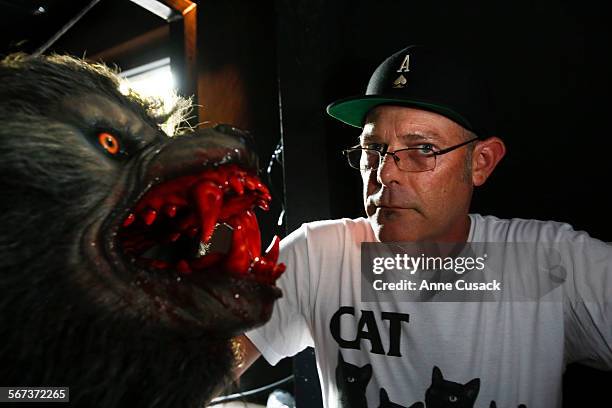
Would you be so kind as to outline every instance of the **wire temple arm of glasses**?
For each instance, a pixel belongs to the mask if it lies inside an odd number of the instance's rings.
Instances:
[[[466,145],[480,139],[480,137],[476,136],[476,137],[461,143],[441,150],[435,151],[433,151],[433,154],[437,156],[437,155],[441,155],[452,151],[456,149]]]

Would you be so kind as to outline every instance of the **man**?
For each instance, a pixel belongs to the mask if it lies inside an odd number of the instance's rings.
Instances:
[[[492,133],[487,91],[469,59],[453,50],[415,46],[401,50],[384,61],[372,75],[365,95],[331,103],[327,113],[341,121],[363,129],[357,146],[345,151],[350,165],[361,171],[366,218],[333,220],[305,224],[281,243],[281,259],[287,266],[287,273],[278,282],[285,296],[277,303],[270,323],[239,338],[240,373],[262,353],[271,364],[314,345],[324,401],[326,407],[346,406],[463,407],[561,407],[561,378],[566,363],[580,361],[602,369],[612,369],[612,252],[608,246],[565,224],[516,219],[506,220],[468,213],[474,187],[484,184],[506,152],[504,142]],[[522,286],[522,302],[514,290],[509,301],[489,301],[406,301],[398,290],[369,298],[364,295],[362,244],[366,242],[502,243],[503,252],[502,284]],[[556,263],[547,270],[546,280],[538,281],[541,260],[528,251],[559,244]],[[515,243],[529,243],[527,250],[507,246]]]

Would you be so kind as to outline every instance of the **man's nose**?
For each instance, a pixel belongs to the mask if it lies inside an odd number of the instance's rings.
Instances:
[[[380,184],[385,185],[389,185],[393,183],[399,183],[401,170],[399,168],[395,160],[395,157],[391,154],[385,154],[381,159],[377,172],[377,179]]]

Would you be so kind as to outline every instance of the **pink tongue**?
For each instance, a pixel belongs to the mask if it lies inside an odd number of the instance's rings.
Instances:
[[[201,241],[205,242],[209,241],[213,233],[223,202],[223,191],[213,182],[205,181],[198,184],[193,188],[192,193],[197,205],[197,210],[199,215],[201,226]]]

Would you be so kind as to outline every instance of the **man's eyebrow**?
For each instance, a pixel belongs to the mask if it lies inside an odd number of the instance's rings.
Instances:
[[[432,142],[437,140],[436,134],[434,133],[424,133],[418,132],[420,133],[409,133],[399,136],[400,139],[405,142],[418,142],[423,141]]]
[[[406,143],[426,141],[426,142],[430,142],[437,141],[437,134],[433,133],[414,132],[410,132],[399,136],[402,141]],[[376,142],[380,140],[376,134],[372,133],[365,134],[361,134],[358,139],[361,142],[365,142],[372,141]]]

